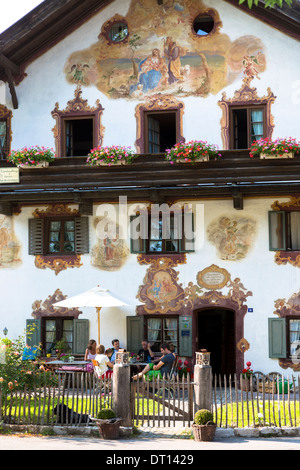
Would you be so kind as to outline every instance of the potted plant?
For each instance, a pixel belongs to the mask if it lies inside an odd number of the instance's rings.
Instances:
[[[181,142],[176,144],[170,149],[166,149],[165,154],[165,159],[172,164],[177,163],[186,163],[193,162],[191,163],[199,162],[203,161],[216,160],[220,159],[222,155],[218,152],[218,147],[205,141],[192,141],[185,143]]]
[[[195,414],[194,419],[194,423],[192,424],[192,428],[195,441],[213,441],[215,434],[217,425],[213,420],[213,414],[209,410],[205,409],[199,409]]]
[[[251,369],[251,363],[250,361],[246,363],[246,368],[244,368],[242,372],[241,389],[243,391],[250,391],[250,379],[253,374],[253,369]]]
[[[131,164],[135,157],[136,159],[136,154],[132,151],[130,147],[118,146],[108,146],[104,147],[98,146],[90,151],[87,158],[87,165],[104,165],[109,166],[125,164]]]
[[[100,436],[104,439],[117,439],[119,436],[119,430],[121,418],[117,418],[113,410],[109,408],[105,408],[100,410],[96,418],[90,417],[91,420],[96,422],[99,432]]]
[[[63,353],[63,358],[65,355],[65,353],[70,352],[70,347],[65,338],[61,338],[63,339],[56,341],[55,345],[55,349],[56,353],[58,359],[60,359]]]
[[[187,377],[187,375],[191,373],[191,369],[188,366],[189,364],[187,360],[186,359],[183,363],[182,360],[179,360],[178,363],[177,371],[178,371],[179,378],[186,377]]]
[[[273,141],[269,138],[263,138],[253,142],[249,149],[251,158],[257,156],[258,156],[262,159],[285,158],[293,158],[295,153],[300,153],[300,143],[296,141],[297,140],[290,137],[285,139],[279,138]]]
[[[49,162],[53,161],[55,158],[55,154],[53,150],[45,147],[36,145],[31,147],[25,147],[21,149],[17,150],[12,150],[8,156],[7,161],[13,163],[19,167],[24,168],[36,168],[45,167],[49,166]]]

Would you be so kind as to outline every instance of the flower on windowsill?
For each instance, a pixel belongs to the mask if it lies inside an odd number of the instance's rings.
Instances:
[[[211,144],[205,141],[191,141],[186,143],[182,142],[176,144],[170,149],[165,149],[165,159],[172,164],[178,162],[189,162],[193,163],[197,161],[219,160],[223,156],[219,152],[218,148],[215,144]]]
[[[118,146],[108,146],[104,147],[98,146],[90,151],[86,161],[88,165],[99,165],[103,164],[109,166],[119,164],[131,164],[136,156],[136,154],[132,151],[130,147]]]
[[[258,156],[262,153],[269,155],[274,155],[280,157],[287,153],[300,153],[300,143],[296,141],[296,139],[290,137],[285,139],[279,138],[273,141],[269,138],[263,138],[253,142],[249,149],[250,153],[250,157]]]
[[[253,369],[251,369],[251,363],[250,361],[246,363],[247,368],[246,366],[245,370],[244,368],[242,372],[242,376],[245,380],[245,378],[250,379],[251,375],[253,375]]]
[[[42,162],[52,162],[55,158],[55,154],[53,149],[49,148],[44,148],[46,147],[36,145],[36,146],[27,147],[17,150],[12,150],[8,156],[6,161],[13,163],[17,165],[35,166]]]

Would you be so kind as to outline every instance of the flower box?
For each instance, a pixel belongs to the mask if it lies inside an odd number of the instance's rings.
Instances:
[[[283,159],[294,158],[294,152],[285,152],[287,153],[279,154],[272,154],[260,153],[260,159]]]
[[[256,156],[262,159],[288,158],[293,158],[295,153],[300,153],[300,143],[294,139],[290,137],[285,139],[279,138],[273,141],[269,138],[263,138],[253,142],[249,150],[249,154],[251,158]]]
[[[90,151],[89,155],[88,153],[86,164],[93,166],[112,166],[117,165],[130,164],[136,158],[136,154],[128,147],[120,146],[110,146],[104,147],[98,146]]]
[[[43,168],[48,167],[50,162],[55,160],[55,152],[51,149],[36,145],[31,147],[25,147],[19,150],[12,150],[8,156],[7,161],[10,162],[23,169],[39,168]]]
[[[37,164],[21,163],[17,164],[17,168],[18,167],[22,169],[42,168],[50,167],[49,166],[49,162],[45,161],[42,162],[36,163]]]
[[[216,145],[209,143],[205,141],[191,141],[186,143],[182,142],[176,144],[170,149],[166,149],[165,154],[165,159],[172,164],[177,163],[187,163],[206,162],[210,160],[218,160],[221,156]]]
[[[99,160],[94,163],[98,166],[110,166],[121,165],[125,165],[127,164],[126,160],[122,159],[117,161],[112,162],[108,162]]]
[[[197,157],[192,161],[196,163],[199,162],[205,162],[209,161],[209,155],[204,155],[206,156]],[[178,159],[177,159],[176,163],[189,163],[193,160],[191,160],[187,158],[182,158]]]

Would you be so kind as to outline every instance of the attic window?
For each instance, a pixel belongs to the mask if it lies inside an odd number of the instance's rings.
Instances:
[[[210,33],[211,33],[214,28],[215,24],[214,19],[209,15],[205,14],[201,14],[196,17],[196,18],[193,23],[193,29],[196,34],[200,37],[206,36]]]
[[[110,28],[108,32],[109,36],[109,38],[113,43],[117,43],[121,42],[127,38],[128,34],[128,27],[126,23],[124,22],[115,22]]]

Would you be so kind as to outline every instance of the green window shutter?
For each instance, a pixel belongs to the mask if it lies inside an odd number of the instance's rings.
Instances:
[[[179,356],[186,357],[191,357],[193,353],[192,350],[192,316],[179,316]]]
[[[286,358],[286,318],[268,318],[269,340],[269,358]]]
[[[88,217],[76,217],[75,220],[75,253],[78,254],[82,254],[89,253],[89,221]]]
[[[43,249],[44,227],[44,220],[42,219],[36,218],[38,219],[33,218],[35,219],[29,219],[29,223],[28,226],[29,230],[28,239],[28,249],[29,255],[42,255],[43,253]]]
[[[287,211],[269,211],[268,215],[269,221],[269,251],[275,251],[286,250],[286,237]]]
[[[146,241],[148,237],[147,223],[148,219],[148,215],[144,215],[140,214],[141,215],[130,216],[130,249],[131,253],[146,253]],[[140,234],[138,238],[136,238],[136,234]]]
[[[40,346],[41,340],[41,319],[27,319],[26,322],[26,344],[30,347],[36,347]]]
[[[141,342],[144,336],[144,316],[127,316],[127,351],[132,352],[138,352],[139,349],[141,349]]]
[[[183,216],[183,221],[182,225],[183,227],[181,239],[179,241],[179,251],[184,253],[193,252],[195,251],[194,227],[194,214],[189,212],[190,213],[184,213]]]
[[[75,354],[79,354],[83,355],[85,353],[89,339],[89,320],[85,319],[74,319],[73,324],[73,353]]]

